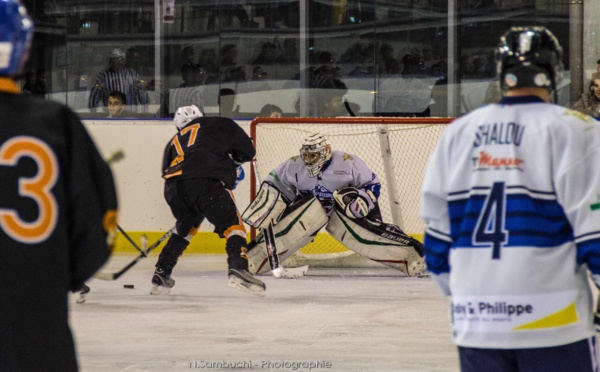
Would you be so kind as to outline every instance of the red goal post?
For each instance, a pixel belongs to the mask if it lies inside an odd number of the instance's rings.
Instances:
[[[421,240],[425,226],[419,215],[420,192],[425,169],[429,157],[434,149],[443,130],[453,119],[449,118],[393,118],[371,117],[348,117],[346,118],[257,118],[252,121],[250,131],[255,144],[258,173],[252,166],[250,174],[251,201],[255,196],[257,183],[256,174],[261,176],[260,183],[267,176],[269,172],[289,157],[299,155],[299,150],[306,136],[310,133],[318,132],[323,134],[331,145],[333,150],[340,150],[360,157],[379,176],[382,186],[379,201],[384,221],[398,225],[407,233]],[[348,250],[322,230],[317,236],[314,241],[300,251],[305,255],[336,254]]]

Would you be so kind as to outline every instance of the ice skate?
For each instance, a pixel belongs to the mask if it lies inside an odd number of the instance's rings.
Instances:
[[[156,269],[154,274],[152,278],[152,287],[150,293],[152,295],[166,295],[170,293],[170,289],[175,285],[175,281],[171,277],[170,275],[166,275],[162,269]]]
[[[76,303],[81,304],[85,303],[86,299],[86,295],[90,292],[90,287],[84,284],[82,284],[78,289],[73,292],[76,294]]]
[[[247,270],[243,269],[230,269],[228,274],[229,280],[228,285],[233,288],[241,290],[257,296],[264,296],[265,294],[266,287],[264,283],[250,274]]]

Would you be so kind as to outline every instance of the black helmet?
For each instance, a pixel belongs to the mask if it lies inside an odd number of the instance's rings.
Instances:
[[[544,27],[512,27],[501,38],[497,53],[497,70],[501,87],[505,91],[516,88],[529,87],[540,87],[555,91],[560,78],[560,72],[562,68],[562,49],[558,41],[552,33]]]

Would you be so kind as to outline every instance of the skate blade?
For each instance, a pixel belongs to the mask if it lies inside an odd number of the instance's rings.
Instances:
[[[260,286],[255,284],[249,283],[233,275],[229,277],[228,286],[245,292],[256,296],[263,297],[265,296],[265,289]]]
[[[82,304],[86,302],[86,294],[79,294],[77,298],[76,299],[76,303],[78,304]]]
[[[170,292],[171,288],[165,287],[166,286],[161,286],[154,284],[153,283],[150,293],[152,295],[168,295]]]

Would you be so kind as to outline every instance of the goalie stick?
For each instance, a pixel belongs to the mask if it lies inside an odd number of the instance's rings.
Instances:
[[[175,227],[168,231],[163,235],[154,243],[145,250],[145,252],[141,252],[137,257],[124,267],[118,271],[113,273],[98,272],[93,276],[98,279],[110,281],[117,279],[130,269],[142,259],[146,257],[153,250],[157,247],[164,241],[170,237],[175,229]]]
[[[280,263],[275,240],[275,235],[273,229],[273,224],[271,220],[266,229],[262,229],[262,233],[264,237],[269,265],[273,276],[277,278],[294,278],[302,276],[307,272],[308,265],[296,268],[283,268]],[[260,189],[260,176],[258,170],[256,159],[255,158],[252,162],[256,179],[257,188]]]
[[[272,220],[265,229],[262,229],[263,236],[264,236],[268,259],[272,274],[274,277],[279,278],[282,276],[283,269],[281,267],[278,254],[275,240],[275,236],[273,230],[273,225]],[[256,177],[256,182],[259,189],[260,189],[260,177],[257,165],[256,158],[252,162],[252,163]]]

